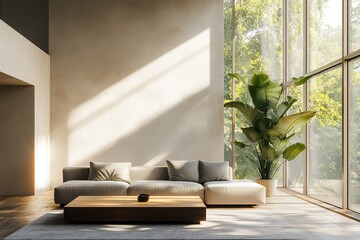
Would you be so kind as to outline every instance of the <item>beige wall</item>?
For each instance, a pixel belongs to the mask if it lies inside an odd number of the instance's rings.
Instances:
[[[33,131],[34,133],[34,140],[33,153],[35,157],[33,164],[35,167],[35,185],[31,192],[41,192],[49,189],[50,183],[50,160],[49,155],[50,121],[50,57],[2,21],[0,21],[0,85],[9,84],[17,85],[18,84],[23,85],[25,84],[34,86],[34,119],[23,119],[24,123],[34,121]],[[12,155],[12,153],[0,152],[0,156],[1,168],[12,170],[15,166],[2,156]],[[14,135],[21,134],[21,127],[17,128],[13,126]],[[12,148],[10,149],[4,149],[4,151],[18,151]],[[34,169],[27,169],[33,173],[34,175]],[[0,141],[5,141],[0,135]],[[0,125],[3,124],[0,118]]]
[[[30,195],[34,193],[34,107],[34,86],[13,86],[0,85],[0,114],[1,118],[0,131],[0,195]]]
[[[223,161],[223,0],[217,0],[63,0],[50,0],[50,9],[51,100],[51,133],[52,164],[51,168],[52,186],[60,184],[62,168],[66,166],[88,165],[90,161],[115,162],[130,161],[135,165],[164,165],[166,159],[199,159]]]

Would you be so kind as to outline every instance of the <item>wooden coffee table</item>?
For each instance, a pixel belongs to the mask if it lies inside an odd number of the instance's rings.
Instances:
[[[102,221],[111,222],[117,221],[126,222],[175,222],[198,223],[201,221],[206,221],[206,207],[199,196],[150,196],[149,202],[138,202],[136,196],[80,196],[64,207],[64,220],[70,222],[80,221],[83,222],[98,222]]]

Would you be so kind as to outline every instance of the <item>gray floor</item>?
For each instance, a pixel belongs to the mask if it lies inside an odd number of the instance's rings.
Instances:
[[[268,198],[268,203],[263,206],[251,208],[209,208],[207,211],[207,221],[192,225],[178,224],[167,225],[163,224],[152,225],[148,224],[65,224],[62,220],[62,210],[56,210],[46,214],[32,223],[23,228],[11,235],[5,239],[348,239],[360,239],[360,223],[297,198],[291,196],[285,193],[278,191],[274,197]]]

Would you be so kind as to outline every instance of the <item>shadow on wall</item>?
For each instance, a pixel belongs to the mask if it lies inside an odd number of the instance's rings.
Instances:
[[[50,4],[50,52],[52,59],[51,71],[52,147],[52,186],[61,181],[61,168],[70,165],[88,165],[88,161],[100,161],[107,162],[130,161],[135,165],[163,165],[165,158],[223,160],[223,34],[222,1],[214,0],[150,0],[133,1],[129,0],[97,0],[52,0]]]

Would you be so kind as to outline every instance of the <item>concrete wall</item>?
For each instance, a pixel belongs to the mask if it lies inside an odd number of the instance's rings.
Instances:
[[[28,121],[34,121],[33,132],[34,130],[34,141],[33,152],[35,156],[34,162],[35,170],[35,189],[31,189],[33,193],[48,190],[50,185],[50,163],[49,152],[50,130],[50,57],[37,47],[2,21],[0,19],[0,84],[9,84],[32,85],[34,88],[34,120],[23,118],[24,124]],[[3,158],[9,154],[0,151],[0,160],[1,168],[13,170],[13,166],[7,158]],[[14,134],[21,134],[21,128],[13,127]],[[4,151],[16,151],[13,149],[4,149]],[[34,174],[33,169],[28,169],[32,174]],[[3,124],[0,117],[0,125]],[[15,81],[10,81],[12,77]]]
[[[188,159],[223,160],[223,0],[90,0],[50,0],[50,54],[52,59],[51,68],[51,112],[52,186],[61,183],[61,171],[64,166],[88,165],[90,161],[115,162],[130,161],[135,165],[164,165],[166,159]]]
[[[0,195],[29,195],[34,193],[35,186],[34,175],[34,90],[34,86],[10,86],[0,85],[0,117],[1,115],[0,126]]]

